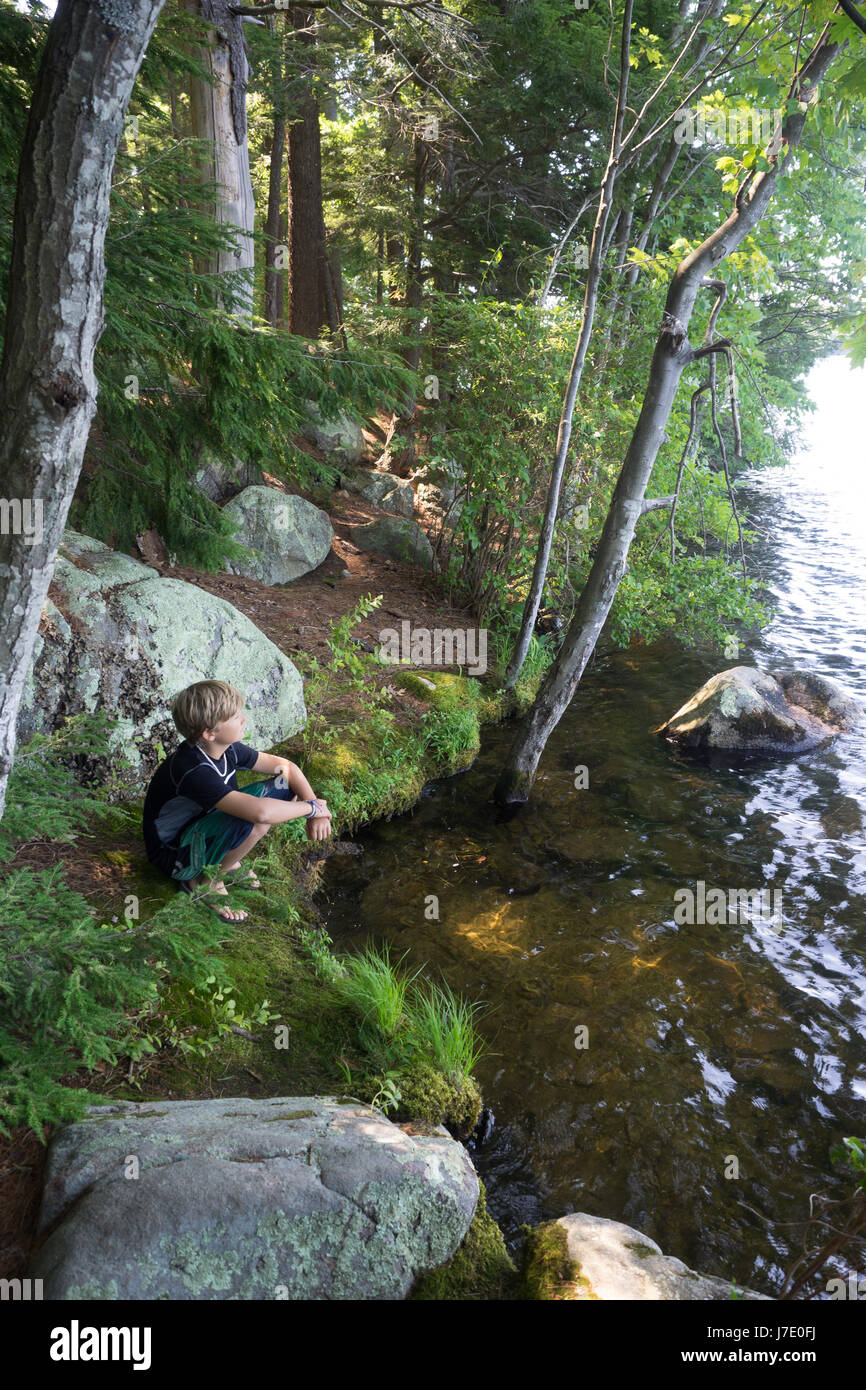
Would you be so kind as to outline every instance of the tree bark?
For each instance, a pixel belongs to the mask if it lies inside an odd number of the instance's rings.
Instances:
[[[311,77],[315,59],[315,38],[311,33],[296,32],[295,40],[308,61],[308,72],[301,86],[289,132],[289,142],[290,332],[312,339],[318,338],[325,323],[330,321],[334,311],[328,304],[333,291],[328,279],[322,199],[321,139],[318,104],[313,93]],[[308,30],[312,23],[313,11],[294,7],[290,12],[290,22],[296,31]]]
[[[645,490],[663,439],[682,371],[697,357],[688,340],[687,331],[698,292],[710,270],[734,251],[761,220],[773,194],[780,169],[785,167],[802,136],[808,110],[797,110],[788,117],[765,153],[770,166],[763,172],[747,177],[737,194],[732,212],[678,267],[671,282],[651,364],[647,390],[613,496],[593,564],[559,654],[543,681],[534,705],[520,723],[494,794],[499,804],[519,804],[528,799],[544,746],[572,699],[609,612],[625,568],[637,520],[642,513]],[[840,47],[827,41],[828,25],[792,82],[791,97],[809,107],[817,98],[817,87]]]
[[[96,405],[94,353],[103,325],[104,246],[112,173],[131,90],[164,0],[126,0],[122,8],[107,1],[61,0],[50,27],[31,106],[18,175],[3,357],[0,366],[0,415],[5,425],[0,447],[0,474],[8,503],[17,500],[30,514],[30,534],[0,533],[0,816],[5,806],[6,786],[14,755],[17,714],[42,611]]]
[[[193,77],[190,81],[190,104],[194,138],[206,142],[207,154],[198,158],[202,181],[217,186],[216,201],[210,206],[215,222],[235,230],[233,245],[202,264],[203,272],[215,275],[238,275],[235,307],[251,318],[253,310],[254,222],[255,210],[250,172],[246,104],[248,69],[240,17],[231,12],[228,0],[186,0],[191,10],[213,26],[209,31],[207,47],[200,50],[201,61],[210,68],[214,84]]]
[[[281,46],[271,65],[271,81],[274,111],[270,148],[268,203],[265,226],[265,258],[263,316],[274,329],[285,321],[284,301],[288,250],[282,236],[283,222],[283,181],[284,151],[287,135],[285,111],[285,81]],[[276,18],[271,16],[268,22],[272,32],[276,32]]]
[[[416,134],[413,140],[412,163],[412,219],[407,251],[407,274],[406,291],[407,327],[410,343],[404,355],[405,364],[417,374],[421,359],[421,314],[424,297],[423,257],[424,249],[424,208],[429,147],[420,135]],[[404,419],[412,419],[416,408],[415,395],[413,391],[406,397],[402,412]]]
[[[281,238],[283,221],[282,210],[282,188],[283,154],[286,137],[286,121],[282,113],[276,113],[274,119],[270,151],[269,186],[266,225],[264,293],[264,318],[275,329],[285,317],[283,302],[285,295],[285,271],[287,264],[287,252]]]

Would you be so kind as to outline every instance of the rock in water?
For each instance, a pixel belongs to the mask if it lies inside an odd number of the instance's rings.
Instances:
[[[244,615],[227,602],[187,582],[161,577],[152,569],[90,538],[67,530],[59,552],[52,583],[53,601],[46,602],[19,713],[18,740],[24,742],[37,732],[51,732],[69,715],[103,709],[119,722],[113,743],[132,763],[126,778],[131,789],[141,789],[159,761],[158,740],[173,748],[179,738],[169,715],[168,700],[186,686],[204,679],[225,679],[244,689],[249,717],[248,742],[266,749],[303,728],[306,719],[301,678],[291,661]]]
[[[119,1104],[91,1109],[83,1121],[61,1129],[50,1144],[39,1231],[55,1227],[32,1261],[47,1299],[296,1300],[403,1299],[418,1276],[447,1262],[466,1235],[478,1201],[479,1183],[466,1151],[442,1130],[430,1135],[408,1134],[359,1102],[304,1097],[259,1100],[231,1099]]]
[[[790,755],[806,752],[857,725],[863,717],[863,707],[834,682],[822,676],[800,671],[766,673],[750,667],[739,666],[715,675],[656,732],[683,747],[698,751],[738,753],[745,755]]]
[[[251,486],[225,505],[224,512],[235,524],[235,538],[252,552],[248,558],[232,562],[228,567],[231,572],[269,584],[283,584],[307,574],[323,562],[331,549],[334,533],[327,514],[304,499],[272,488]]]
[[[581,1277],[589,1286],[583,1285],[582,1296],[601,1300],[678,1301],[731,1300],[732,1281],[695,1273],[678,1259],[664,1255],[656,1243],[640,1232],[623,1223],[576,1212],[563,1217],[556,1223],[566,1231],[570,1258],[579,1264]],[[743,1299],[767,1301],[765,1295],[737,1287],[737,1294]]]

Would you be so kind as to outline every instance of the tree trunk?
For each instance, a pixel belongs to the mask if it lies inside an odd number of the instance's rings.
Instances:
[[[424,296],[423,258],[424,244],[424,208],[429,150],[427,143],[417,133],[413,139],[412,166],[412,217],[411,230],[407,250],[407,274],[406,291],[407,327],[410,343],[404,355],[405,364],[417,374],[421,359],[421,314]],[[405,399],[402,412],[404,418],[411,419],[415,412],[416,402],[414,392]]]
[[[289,218],[290,256],[289,323],[292,334],[317,339],[330,316],[328,300],[332,290],[327,277],[325,234],[322,203],[321,140],[318,105],[312,90],[311,75],[315,60],[315,38],[311,33],[297,32],[295,41],[307,59],[308,69],[295,101],[295,114],[289,129]],[[294,7],[290,12],[290,21],[295,31],[310,30],[315,12]]]
[[[205,274],[238,276],[234,307],[247,316],[252,316],[254,252],[253,232],[255,211],[249,161],[246,95],[248,68],[240,18],[232,13],[227,0],[186,0],[189,8],[214,27],[209,30],[207,47],[200,51],[201,61],[210,68],[215,84],[194,78],[190,78],[190,105],[194,138],[206,142],[208,153],[198,159],[202,181],[216,185],[216,201],[210,206],[215,222],[236,229],[231,246],[203,264]]]
[[[683,369],[708,350],[693,351],[686,335],[697,295],[705,276],[722,260],[731,254],[760,222],[772,197],[780,166],[785,168],[801,138],[808,111],[794,110],[765,152],[770,167],[756,175],[749,175],[736,196],[734,209],[721,225],[679,265],[672,280],[652,360],[646,394],[609,509],[595,559],[562,646],[541,687],[533,707],[520,723],[494,794],[500,805],[527,801],[545,744],[571,701],[611,607],[623,573],[649,478],[660,448]],[[810,105],[817,99],[817,87],[839,47],[828,42],[826,28],[792,83],[791,99]]]
[[[18,175],[3,359],[0,365],[0,413],[5,429],[0,445],[0,474],[13,523],[0,536],[0,816],[4,810],[7,779],[13,762],[17,715],[43,606],[80,469],[96,401],[94,353],[103,325],[104,246],[112,173],[131,90],[163,0],[126,0],[122,7],[61,0],[50,27],[31,106]],[[16,502],[24,524],[16,526]]]
[[[269,153],[269,179],[268,200],[265,227],[265,261],[263,307],[263,317],[274,329],[284,323],[285,273],[288,262],[288,250],[283,238],[283,182],[284,150],[287,134],[285,111],[285,80],[281,41],[279,50],[272,61],[270,77],[274,112]],[[268,25],[272,33],[276,33],[276,16],[269,16]]]
[[[283,303],[285,295],[285,270],[287,263],[287,250],[281,238],[283,224],[282,198],[283,151],[286,138],[286,121],[282,113],[276,113],[274,119],[270,153],[269,186],[266,226],[264,294],[264,317],[272,327],[277,328],[285,318]]]
[[[571,435],[574,408],[592,332],[602,274],[606,234],[616,180],[628,91],[632,0],[626,0],[622,24],[619,87],[609,157],[604,177],[592,239],[580,329],[564,400],[543,520],[529,593],[524,606],[520,630],[513,655],[506,671],[505,684],[512,687],[519,676],[529,649],[545,583],[559,502],[562,479]]]

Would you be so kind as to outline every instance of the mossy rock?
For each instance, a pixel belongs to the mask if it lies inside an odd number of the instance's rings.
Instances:
[[[442,710],[454,710],[477,705],[480,687],[477,680],[437,669],[413,669],[401,673],[397,678],[397,684],[419,699],[427,701],[435,708]]]
[[[556,1301],[595,1298],[587,1280],[581,1277],[580,1266],[569,1254],[567,1232],[558,1222],[552,1221],[535,1228],[524,1228],[526,1237],[524,1245],[521,1274],[524,1298],[533,1301]]]
[[[477,1126],[483,1104],[481,1094],[475,1081],[470,1077],[462,1077],[453,1081],[426,1059],[418,1059],[400,1078],[401,1103],[398,1114],[401,1119],[422,1121],[432,1125],[448,1125],[462,1138],[471,1134]]]
[[[518,1298],[520,1291],[520,1279],[515,1266],[508,1254],[501,1231],[487,1209],[485,1188],[481,1182],[479,1199],[471,1225],[461,1245],[449,1261],[441,1267],[421,1277],[408,1297],[414,1301],[500,1301]]]

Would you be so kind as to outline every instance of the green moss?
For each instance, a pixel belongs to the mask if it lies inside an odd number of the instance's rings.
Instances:
[[[534,1301],[554,1301],[591,1296],[588,1282],[581,1277],[579,1264],[570,1257],[566,1230],[557,1222],[552,1221],[535,1228],[524,1228],[526,1237],[524,1247],[521,1273],[524,1298]]]
[[[439,1268],[421,1277],[416,1283],[409,1298],[418,1301],[498,1301],[517,1298],[521,1289],[517,1271],[507,1252],[501,1231],[487,1210],[485,1189],[482,1183],[474,1217],[466,1236],[451,1260]]]
[[[399,1081],[401,1100],[398,1117],[407,1120],[417,1120],[433,1125],[447,1124],[465,1137],[477,1127],[482,1107],[482,1096],[474,1079],[465,1077],[452,1081],[425,1059],[417,1059],[405,1073],[401,1073]]]
[[[639,1242],[625,1242],[626,1248],[631,1250],[638,1255],[639,1258],[644,1259],[657,1255],[658,1252],[650,1246]]]

